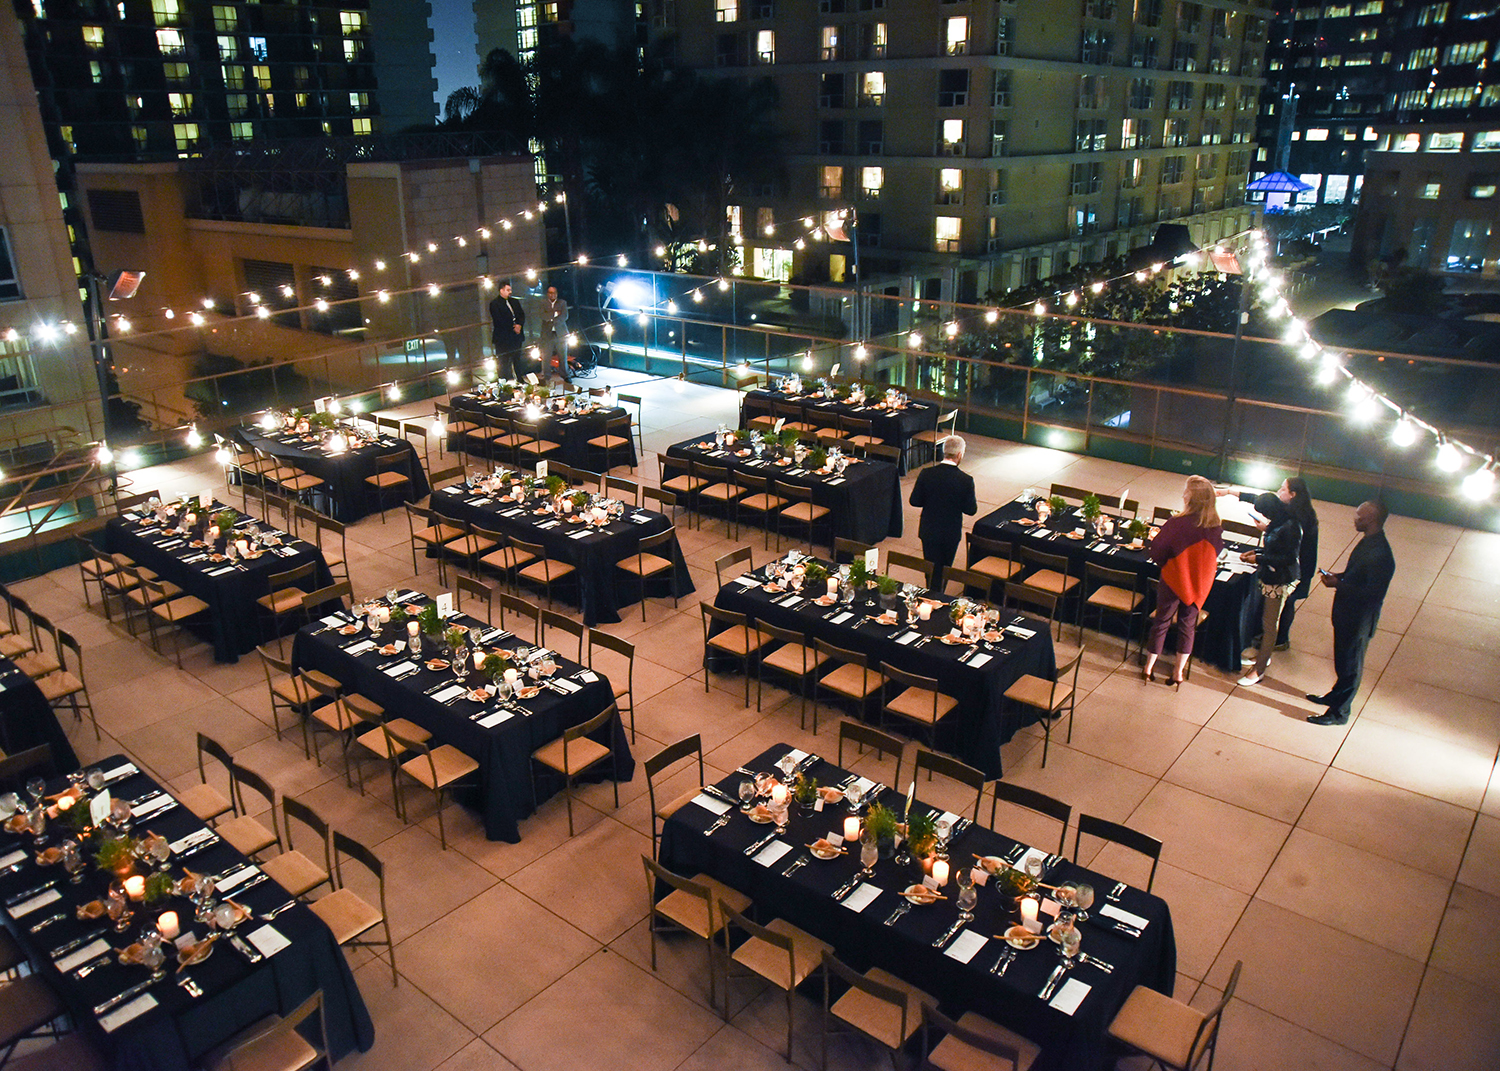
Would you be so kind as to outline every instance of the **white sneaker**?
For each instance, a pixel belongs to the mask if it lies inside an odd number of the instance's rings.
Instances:
[[[1238,686],[1248,687],[1256,685],[1262,680],[1261,676],[1253,672],[1251,672],[1242,677],[1236,682]]]

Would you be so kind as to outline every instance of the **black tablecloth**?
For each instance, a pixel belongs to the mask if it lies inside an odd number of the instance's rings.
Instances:
[[[837,646],[866,653],[873,668],[883,661],[911,673],[939,680],[939,690],[959,700],[959,705],[939,724],[937,744],[993,778],[1003,775],[1000,748],[1024,725],[1036,719],[1036,711],[1006,703],[1003,692],[1021,676],[1028,673],[1050,678],[1056,667],[1050,630],[1044,621],[1006,613],[1002,619],[1034,633],[1029,639],[1007,632],[993,648],[980,652],[990,657],[982,667],[958,660],[971,649],[934,640],[899,644],[895,640],[913,630],[930,637],[947,633],[953,625],[945,608],[935,609],[929,622],[915,622],[912,627],[878,625],[856,610],[847,622],[834,623],[843,610],[810,602],[797,606],[781,605],[793,597],[732,581],[719,590],[715,605],[776,626],[815,636]],[[947,603],[953,599],[934,595]]]
[[[668,458],[692,459],[716,466],[740,470],[752,476],[771,476],[780,481],[811,488],[813,503],[829,508],[833,535],[873,545],[888,537],[899,537],[903,530],[900,478],[896,466],[879,460],[852,460],[843,477],[824,476],[790,465],[784,466],[714,449],[711,435],[706,438],[694,438],[670,446],[667,451]]]
[[[69,770],[78,767],[78,760],[54,710],[36,683],[19,670],[11,660],[0,657],[0,747],[6,754],[15,754],[41,744],[49,744],[55,767],[60,770]]]
[[[149,976],[144,967],[120,965],[113,957],[82,979],[57,971],[48,953],[99,929],[115,948],[123,948],[164,910],[176,911],[186,931],[206,936],[204,924],[193,922],[193,904],[177,896],[153,906],[138,905],[131,929],[124,934],[76,918],[75,907],[104,894],[106,883],[90,862],[80,885],[70,885],[60,867],[42,868],[29,861],[20,871],[0,876],[0,903],[55,880],[63,898],[15,919],[13,932],[66,1004],[89,1040],[120,1071],[189,1071],[209,1050],[269,1013],[290,1013],[315,990],[322,989],[330,1047],[335,1060],[356,1049],[367,1051],[374,1042],[374,1027],[347,962],[326,925],[306,907],[296,906],[278,915],[272,924],[292,944],[256,965],[229,943],[221,941],[206,960],[184,972],[202,987],[205,994],[194,999],[174,982],[182,976],[169,961],[167,977],[149,989],[159,1005],[108,1034],[91,1009]],[[245,858],[221,841],[171,864],[175,876],[186,866],[199,873],[226,874],[245,864]],[[147,828],[173,841],[203,828],[203,823],[180,805],[135,823],[135,835]],[[289,893],[271,880],[228,894],[253,912],[266,912],[290,900]],[[139,800],[161,787],[145,774],[133,773],[110,787],[114,798]],[[32,859],[31,838],[0,833],[0,857],[22,847]],[[128,760],[118,755],[97,764],[105,772],[121,768]],[[255,931],[263,923],[251,919],[238,928],[241,935]],[[31,927],[60,911],[64,916],[33,933]]]
[[[213,646],[218,662],[234,662],[263,642],[270,619],[255,600],[268,593],[270,577],[314,562],[316,587],[328,586],[334,581],[321,552],[315,545],[280,532],[286,556],[273,550],[231,569],[229,560],[191,562],[184,560],[210,552],[212,547],[192,547],[190,542],[157,527],[151,514],[127,513],[106,522],[103,549],[124,554],[209,605],[207,621],[193,620],[185,626]],[[235,530],[279,531],[241,515],[241,525]],[[199,533],[210,515],[229,507],[217,502],[208,510],[199,510]],[[296,615],[287,615],[279,626],[288,632],[300,623]]]
[[[411,443],[404,438],[383,437],[376,443],[335,454],[322,448],[318,434],[307,442],[294,435],[270,435],[254,427],[235,429],[231,434],[240,441],[269,455],[286,461],[303,471],[325,481],[332,504],[332,516],[345,524],[352,523],[375,511],[378,503],[365,479],[376,474],[378,457],[401,450],[407,454],[406,473],[411,481],[410,501],[418,501],[428,494],[428,482],[420,457]]]
[[[741,426],[745,427],[751,418],[769,413],[773,402],[778,408],[778,415],[788,405],[797,407],[804,415],[800,420],[822,427],[833,427],[836,415],[871,420],[872,434],[890,445],[900,447],[902,455],[900,474],[905,475],[907,444],[915,433],[934,428],[938,414],[936,407],[928,403],[913,401],[900,410],[892,411],[872,406],[857,406],[804,395],[794,397],[779,391],[753,390],[743,394],[741,405]]]
[[[452,677],[451,672],[421,670],[399,681],[381,670],[407,660],[407,655],[385,656],[375,650],[356,656],[343,649],[370,638],[366,629],[347,637],[319,622],[300,630],[293,647],[293,663],[300,669],[319,669],[384,708],[391,717],[406,717],[433,733],[432,745],[451,744],[480,763],[478,794],[459,792],[458,799],[478,807],[489,840],[520,841],[519,820],[532,813],[531,756],[535,749],[561,736],[564,729],[587,721],[613,702],[613,687],[601,673],[591,682],[575,679],[582,667],[558,655],[556,677],[573,679],[583,687],[570,696],[544,689],[534,698],[519,703],[526,712],[487,728],[474,720],[497,710],[463,697],[446,706],[424,693]],[[596,735],[599,742],[614,747],[622,783],[631,779],[635,764],[618,718],[610,727]],[[490,627],[464,614],[453,620],[487,634]],[[404,638],[406,629],[387,625],[381,642]],[[545,779],[539,782],[539,798],[544,798],[562,785]],[[608,761],[590,772],[594,779],[614,776]],[[508,634],[495,644],[513,650],[518,642]],[[419,609],[426,600],[416,599],[404,604]],[[431,640],[424,640],[425,653],[436,652]]]
[[[560,444],[561,450],[550,456],[572,467],[598,472],[603,471],[604,450],[589,445],[589,440],[606,434],[607,421],[629,415],[624,408],[618,406],[586,413],[563,416],[544,414],[539,423],[539,437]],[[493,418],[526,419],[526,406],[482,399],[471,394],[453,396],[451,403],[456,414],[461,411],[482,413]],[[628,446],[617,448],[611,455],[613,467],[619,465],[623,450],[629,450],[629,465],[633,468],[639,463],[633,434],[628,434]],[[507,452],[500,460],[508,460]]]
[[[1159,568],[1144,550],[1131,550],[1125,545],[1089,538],[1077,540],[1061,535],[1042,537],[1033,534],[1037,529],[1014,523],[1021,518],[1035,518],[1032,510],[1016,500],[977,520],[972,528],[976,535],[1009,543],[1031,546],[1044,553],[1065,556],[1077,566],[1073,574],[1081,578],[1085,561],[1109,569],[1135,573],[1148,581],[1159,576]],[[1194,653],[1197,658],[1230,673],[1239,674],[1241,653],[1259,629],[1259,621],[1254,619],[1256,590],[1253,573],[1234,572],[1226,576],[1221,566],[1220,578],[1213,585],[1204,606],[1209,618],[1194,633]],[[1066,519],[1049,521],[1048,532],[1082,531],[1083,524],[1072,509]],[[1118,615],[1105,615],[1104,628],[1122,629],[1125,621]],[[1227,539],[1225,555],[1237,564],[1240,545]],[[1139,589],[1149,595],[1146,584]]]
[[[646,510],[632,511],[586,537],[572,538],[581,526],[562,522],[543,529],[538,524],[553,522],[554,518],[521,510],[515,502],[503,502],[462,486],[434,491],[430,507],[446,517],[460,519],[545,547],[548,557],[576,567],[583,623],[589,626],[620,621],[619,609],[639,601],[639,580],[615,566],[617,562],[634,556],[640,539],[672,528],[670,517]],[[669,546],[652,552],[672,559],[676,567],[670,579],[649,580],[646,593],[685,596],[696,590],[675,535]],[[629,519],[633,515],[644,519],[638,523]]]
[[[890,859],[877,862],[872,882],[883,890],[861,913],[845,907],[830,896],[859,869],[857,852],[828,861],[812,860],[787,877],[782,873],[806,853],[802,846],[831,831],[841,833],[846,807],[830,804],[823,812],[802,816],[794,810],[784,839],[794,849],[766,867],[746,856],[744,850],[773,829],[736,814],[725,827],[705,837],[715,815],[691,803],[680,808],[665,824],[659,856],[666,867],[680,874],[708,873],[750,896],[763,918],[782,917],[834,946],[836,954],[857,971],[880,966],[936,998],[954,1018],[969,1009],[1012,1028],[1042,1047],[1037,1071],[1096,1071],[1106,1065],[1106,1027],[1137,983],[1170,995],[1175,978],[1175,942],[1171,914],[1165,901],[1138,889],[1126,888],[1118,900],[1121,909],[1149,920],[1139,939],[1116,933],[1098,912],[1116,881],[1065,861],[1045,872],[1044,882],[1087,881],[1096,889],[1096,902],[1082,928],[1081,950],[1115,967],[1112,973],[1079,963],[1068,976],[1092,987],[1072,1016],[1051,1007],[1038,996],[1060,958],[1050,941],[1020,953],[1002,978],[989,973],[1007,946],[992,937],[1018,921],[1013,899],[1001,895],[997,887],[980,887],[971,932],[990,938],[965,965],[932,945],[958,919],[953,882],[945,890],[951,899],[913,908],[891,925],[884,925],[902,901],[895,891],[921,878],[915,864],[904,868]],[[949,852],[955,867],[976,855],[1007,855],[1019,842],[979,826],[969,826],[952,839]],[[747,769],[770,771],[789,746],[779,743],[745,764]],[[841,783],[847,772],[823,761],[808,770],[822,785]],[[882,794],[881,802],[899,813],[905,793],[893,789]],[[734,797],[740,776],[721,781],[720,787]]]

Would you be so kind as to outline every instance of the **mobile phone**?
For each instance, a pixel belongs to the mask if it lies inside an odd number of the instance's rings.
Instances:
[[[1329,569],[1319,567],[1318,571],[1320,575],[1327,576],[1332,576],[1334,575]]]

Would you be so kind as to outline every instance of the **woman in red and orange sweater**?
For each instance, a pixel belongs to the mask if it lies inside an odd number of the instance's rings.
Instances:
[[[1163,649],[1167,629],[1176,622],[1176,663],[1170,682],[1174,686],[1180,685],[1192,648],[1197,619],[1215,578],[1219,554],[1223,547],[1222,524],[1216,508],[1216,491],[1207,478],[1188,476],[1183,493],[1184,510],[1168,519],[1161,527],[1150,548],[1150,555],[1161,567],[1156,609],[1148,632],[1146,657],[1142,672],[1143,681],[1154,681],[1154,666]]]

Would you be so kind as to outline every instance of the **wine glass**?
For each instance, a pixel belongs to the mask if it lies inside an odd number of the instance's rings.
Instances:
[[[86,781],[90,789],[96,792],[101,790],[104,786],[104,778],[103,771],[96,767],[88,770],[86,776]]]
[[[1070,923],[1065,926],[1060,925],[1057,933],[1058,941],[1063,959],[1066,965],[1071,967],[1079,951],[1081,942],[1081,933],[1077,927]]]
[[[959,868],[955,876],[958,888],[957,904],[960,910],[960,918],[965,922],[973,921],[973,908],[977,900],[977,895],[972,868],[966,866]]]
[[[754,779],[746,778],[739,781],[738,796],[741,802],[740,808],[742,812],[747,813],[753,809],[756,792]]]
[[[846,787],[844,794],[851,814],[857,814],[863,805],[865,790],[857,779]]]
[[[45,783],[44,779],[37,777],[28,780],[25,787],[27,792],[31,797],[34,804],[40,804],[45,794]]]
[[[935,830],[939,845],[939,856],[946,856],[948,843],[951,832],[951,821],[945,816],[940,816],[935,822]]]
[[[69,882],[76,885],[82,881],[84,869],[84,859],[78,843],[73,840],[68,840],[62,846],[62,863],[69,876]]]
[[[28,825],[30,830],[34,835],[33,844],[39,848],[44,844],[47,819],[45,808],[39,805],[28,811]]]
[[[1061,883],[1054,891],[1054,898],[1060,906],[1059,918],[1066,917],[1071,918],[1075,913],[1075,904],[1076,886],[1071,883]]]
[[[874,866],[878,859],[878,845],[874,834],[866,828],[861,834],[860,843],[860,860],[862,865],[861,876],[867,878],[873,876]]]
[[[151,970],[151,981],[158,981],[165,976],[164,962],[166,957],[162,945],[162,940],[159,934],[152,932],[143,937],[143,949],[140,959],[142,965]]]
[[[1088,908],[1092,906],[1095,896],[1093,887],[1089,883],[1078,882],[1074,888],[1074,903],[1077,909],[1075,917],[1079,921],[1086,921],[1089,917]]]
[[[165,873],[169,868],[169,862],[172,852],[170,844],[164,837],[154,837],[151,843],[149,851],[150,857],[155,861],[157,870]]]
[[[8,818],[16,813],[20,810],[21,805],[19,797],[16,793],[12,792],[0,795],[0,818]]]
[[[1044,858],[1040,855],[1033,851],[1029,851],[1024,862],[1025,873],[1035,882],[1040,880],[1044,867]]]
[[[784,782],[790,779],[792,771],[797,765],[796,760],[789,751],[779,759],[776,764],[777,768],[782,772],[782,778]]]
[[[123,933],[129,928],[132,913],[129,908],[127,896],[121,883],[117,880],[111,882],[107,895],[107,915],[113,922],[113,928],[116,933]]]

